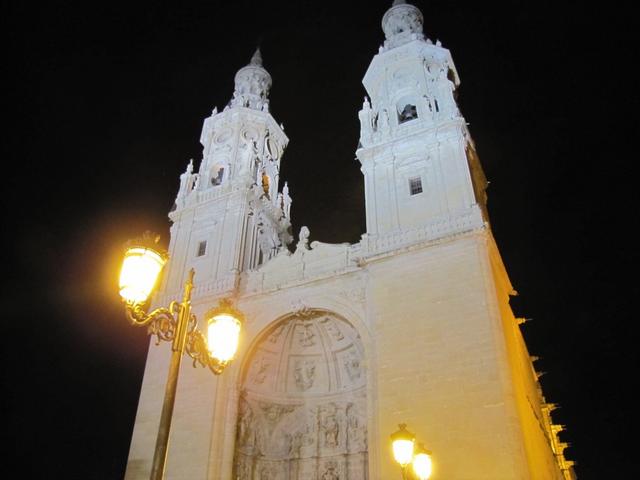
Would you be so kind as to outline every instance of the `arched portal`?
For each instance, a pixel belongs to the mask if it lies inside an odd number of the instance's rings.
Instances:
[[[337,314],[321,310],[305,310],[301,313],[293,314],[273,324],[258,340],[245,364],[241,378],[241,394],[239,402],[233,480],[367,480],[367,424],[364,362],[362,341],[353,326]]]

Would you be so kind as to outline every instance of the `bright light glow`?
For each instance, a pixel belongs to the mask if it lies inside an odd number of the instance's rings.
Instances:
[[[158,277],[164,265],[165,260],[160,254],[153,250],[141,247],[135,247],[127,250],[121,269],[119,283],[121,297],[127,302],[132,303],[144,303],[152,292]]]
[[[208,331],[208,338],[207,345],[212,356],[219,361],[224,362],[231,360],[234,356],[237,349],[241,325],[239,320],[227,313],[222,313],[216,315],[209,320]]]
[[[404,467],[412,462],[414,444],[413,440],[401,439],[395,439],[392,444],[394,457],[397,463]]]
[[[413,470],[416,475],[420,480],[424,480],[428,479],[431,475],[432,471],[432,461],[430,455],[425,452],[419,452],[414,456],[413,463]]]

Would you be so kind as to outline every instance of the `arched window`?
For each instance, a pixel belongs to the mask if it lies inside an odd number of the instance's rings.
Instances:
[[[397,116],[399,125],[404,123],[418,118],[417,103],[415,99],[411,96],[407,96],[400,99],[396,104]]]
[[[406,104],[403,108],[398,114],[398,123],[401,124],[408,121],[412,120],[418,117],[417,113],[417,109],[415,105],[410,104]]]
[[[211,180],[211,184],[215,186],[219,185],[222,183],[224,175],[224,166],[220,165],[215,165],[212,170]]]

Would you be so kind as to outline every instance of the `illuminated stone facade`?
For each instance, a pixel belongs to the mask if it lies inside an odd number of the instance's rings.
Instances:
[[[199,317],[222,297],[232,296],[246,316],[238,358],[219,378],[184,362],[179,383],[166,476],[173,479],[296,480],[352,480],[401,478],[391,455],[389,435],[404,421],[434,453],[434,479],[571,479],[571,463],[565,461],[550,414],[509,301],[513,291],[490,230],[485,205],[485,180],[467,127],[453,96],[460,82],[449,51],[424,37],[420,10],[403,2],[395,2],[381,22],[386,39],[363,78],[367,94],[359,114],[361,133],[357,154],[364,175],[367,230],[358,244],[327,244],[310,240],[310,231],[303,226],[294,247],[290,229],[291,198],[286,185],[279,191],[279,166],[288,138],[269,112],[270,74],[263,68],[259,52],[237,73],[234,95],[228,106],[205,120],[201,141],[205,150],[197,174],[191,162],[182,177],[171,221],[170,261],[158,304],[177,298],[188,269],[196,269],[193,307]],[[168,346],[150,347],[127,469],[126,479],[148,479],[163,396],[169,357]]]

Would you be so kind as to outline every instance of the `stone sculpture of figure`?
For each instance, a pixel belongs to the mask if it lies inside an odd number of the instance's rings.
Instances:
[[[294,376],[295,383],[298,389],[302,391],[307,390],[312,387],[315,379],[315,371],[316,367],[314,361],[299,361],[295,363]]]
[[[348,375],[349,379],[354,382],[360,378],[361,374],[361,367],[360,360],[356,354],[352,353],[344,360],[344,365]]]
[[[299,235],[299,240],[297,244],[296,249],[310,250],[309,249],[308,243],[309,241],[310,231],[307,226],[303,226],[300,230]]]
[[[275,228],[272,221],[269,219],[261,212],[258,218],[258,241],[260,249],[263,255],[266,259],[277,251],[281,244],[278,233]]]
[[[261,178],[262,186],[264,194],[269,198],[270,179],[268,175],[267,176],[266,171],[263,170]]]
[[[358,417],[355,404],[351,403],[347,407],[346,413],[347,417],[347,433],[349,445],[349,449],[352,451],[355,449],[361,449],[365,447],[366,437],[366,427],[362,425]]]
[[[283,210],[285,214],[285,215],[288,219],[290,216],[290,210],[292,202],[292,199],[289,193],[289,189],[288,184],[289,183],[285,182],[282,190],[283,200]]]
[[[326,466],[325,472],[323,474],[321,478],[321,480],[340,480],[340,478],[337,472],[336,473],[337,465],[333,462],[329,462]]]
[[[306,323],[300,323],[298,327],[299,342],[301,346],[306,347],[315,346],[316,342],[314,338],[315,336],[314,330],[312,324]]]
[[[359,113],[359,117],[361,126],[360,134],[361,138],[366,141],[370,138],[372,131],[373,127],[372,118],[372,112],[370,104],[368,98],[365,96],[362,109]]]
[[[189,163],[184,173],[180,175],[180,186],[178,194],[178,197],[183,197],[191,191],[193,183],[193,173],[192,175],[193,169],[193,159],[190,159]]]
[[[459,114],[454,97],[455,85],[448,77],[449,68],[447,64],[434,65],[436,69],[435,72],[434,85],[437,109],[440,113],[445,114],[453,118]]]
[[[241,446],[252,447],[255,445],[255,439],[254,422],[253,413],[247,403],[244,403],[244,407],[240,416],[238,428],[238,441]]]
[[[388,114],[387,110],[383,109],[380,113],[379,115],[378,122],[378,130],[384,134],[384,133],[388,133],[390,127],[389,126],[389,121]]]
[[[339,424],[334,414],[329,414],[325,419],[323,425],[325,444],[326,447],[334,447],[338,446]]]

